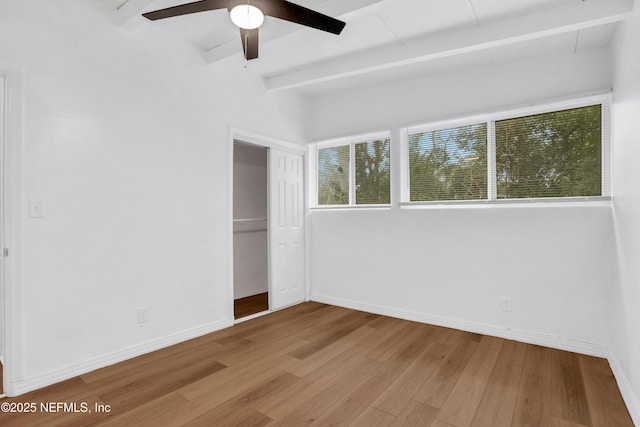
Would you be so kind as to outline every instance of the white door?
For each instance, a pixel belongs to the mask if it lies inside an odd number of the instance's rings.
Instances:
[[[270,182],[270,225],[270,309],[278,309],[305,301],[304,268],[304,179],[303,156],[282,151],[273,148],[269,150]]]

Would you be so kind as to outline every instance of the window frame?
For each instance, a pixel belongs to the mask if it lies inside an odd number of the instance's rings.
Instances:
[[[356,174],[355,145],[371,141],[388,139],[389,141],[390,193],[393,193],[393,172],[392,147],[393,143],[390,130],[385,130],[320,141],[313,144],[309,150],[309,170],[313,170],[313,178],[310,182],[309,201],[309,209],[331,210],[352,209],[386,209],[391,207],[391,203],[392,195],[390,194],[390,204],[356,204]],[[349,146],[349,175],[348,179],[349,185],[349,203],[336,205],[320,205],[318,202],[318,185],[319,181],[318,168],[319,151],[323,149],[344,146]]]
[[[533,105],[497,112],[407,126],[400,129],[401,160],[400,207],[412,207],[442,205],[458,206],[463,205],[502,205],[506,204],[525,205],[533,203],[554,204],[572,202],[602,202],[611,200],[611,94],[599,94],[559,101]],[[601,105],[601,184],[602,194],[598,196],[523,198],[497,199],[496,154],[496,140],[495,125],[496,121],[512,119],[534,115],[555,112],[569,109],[585,107],[595,105]],[[418,133],[452,128],[483,123],[487,124],[487,172],[488,176],[487,199],[479,200],[449,200],[427,201],[410,201],[409,135]]]

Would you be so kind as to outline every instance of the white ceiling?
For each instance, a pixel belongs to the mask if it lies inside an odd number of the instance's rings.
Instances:
[[[577,53],[606,46],[611,42],[617,23],[631,13],[634,0],[296,0],[298,4],[334,16],[347,22],[344,32],[338,36],[269,17],[260,29],[260,56],[246,65],[264,77],[266,86],[274,90],[293,89],[312,96],[356,86],[407,78],[499,63],[519,61],[542,56]],[[235,61],[242,67],[242,49],[238,30],[231,21],[226,10],[211,11],[150,22],[141,17],[141,13],[188,2],[188,0],[102,0],[109,3],[122,27],[128,28],[161,30],[197,49],[203,55],[203,66],[214,67],[218,61]]]

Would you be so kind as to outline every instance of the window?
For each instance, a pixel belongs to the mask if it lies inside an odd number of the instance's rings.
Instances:
[[[317,152],[317,206],[386,205],[390,204],[390,138],[386,135],[379,138],[359,138],[347,144],[326,146],[321,144]]]
[[[544,110],[537,114],[496,115],[494,120],[467,122],[460,126],[425,126],[405,129],[405,177],[403,201],[414,202],[534,199],[605,196],[609,194],[606,142],[605,113],[606,103],[592,103],[571,108]]]
[[[409,135],[409,147],[410,189],[411,201],[460,200],[475,200],[487,198],[487,123],[482,123],[454,128],[422,132]]]
[[[601,178],[602,149],[601,104],[585,107],[503,120],[495,122],[496,138],[496,162],[497,198],[502,199],[551,197],[596,196],[602,195]]]
[[[390,139],[385,139],[358,143],[355,144],[355,166],[356,188],[356,204],[390,204]]]
[[[318,205],[342,205],[349,204],[349,181],[350,159],[349,146],[339,146],[319,150],[318,155]]]

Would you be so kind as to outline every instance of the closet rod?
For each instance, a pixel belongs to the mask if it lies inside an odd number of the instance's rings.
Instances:
[[[233,234],[244,234],[262,232],[266,232],[269,230],[265,228],[260,228],[262,229],[258,229],[240,230],[235,231],[234,229]]]

